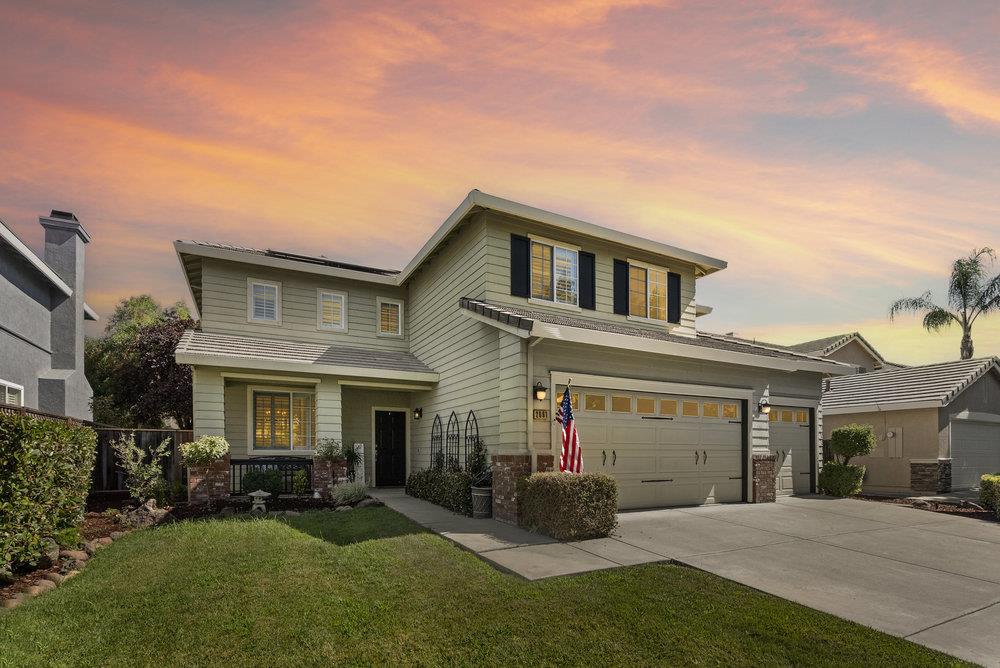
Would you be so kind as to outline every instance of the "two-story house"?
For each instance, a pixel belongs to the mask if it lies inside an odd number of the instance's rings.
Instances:
[[[569,383],[587,471],[606,471],[618,480],[622,509],[744,500],[815,489],[818,464],[820,390],[825,376],[853,373],[852,365],[697,331],[697,282],[727,266],[719,259],[538,209],[473,190],[401,271],[351,265],[321,257],[189,241],[175,243],[203,329],[186,333],[175,354],[179,362],[194,365],[194,428],[197,434],[222,434],[232,443],[232,457],[309,454],[320,437],[367,443],[367,481],[378,486],[403,484],[408,473],[431,465],[432,449],[464,450],[469,413],[504,476],[557,467],[560,444],[555,405]]]
[[[53,210],[50,215],[40,217],[39,221],[44,230],[44,259],[39,257],[0,220],[0,387],[0,402],[85,420],[91,420],[92,390],[84,374],[84,320],[97,320],[97,314],[84,301],[85,271],[85,248],[91,237],[72,213]]]

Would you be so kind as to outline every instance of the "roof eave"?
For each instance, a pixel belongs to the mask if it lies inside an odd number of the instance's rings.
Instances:
[[[357,367],[353,366],[320,364],[219,355],[184,352],[185,343],[182,339],[175,354],[175,361],[180,364],[247,369],[262,371],[278,371],[329,375],[341,377],[379,379],[424,383],[432,385],[438,382],[440,375],[436,372],[406,371],[369,367]]]

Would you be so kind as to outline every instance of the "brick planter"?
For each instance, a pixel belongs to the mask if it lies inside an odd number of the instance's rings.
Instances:
[[[347,479],[347,468],[345,463],[341,461],[335,461],[314,459],[312,469],[312,479],[311,483],[313,491],[318,491],[322,499],[329,499],[334,485],[342,481]]]
[[[230,497],[231,485],[231,476],[230,457],[228,452],[223,458],[210,465],[188,467],[188,501],[193,504],[208,503],[214,500],[224,499]]]
[[[927,493],[942,493],[951,491],[951,485],[952,463],[951,459],[940,459],[936,460],[910,460],[910,486],[913,491]]]
[[[517,485],[518,481],[529,476],[531,472],[531,454],[522,455],[494,455],[490,458],[494,466],[493,483],[493,516],[495,520],[514,525],[518,524]]]
[[[753,454],[752,459],[752,503],[768,503],[776,501],[776,454]]]

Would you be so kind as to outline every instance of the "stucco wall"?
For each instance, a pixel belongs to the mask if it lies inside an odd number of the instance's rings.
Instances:
[[[869,353],[864,348],[858,341],[854,340],[828,355],[827,358],[836,361],[842,362],[859,366],[866,371],[870,372],[875,370],[876,359]]]

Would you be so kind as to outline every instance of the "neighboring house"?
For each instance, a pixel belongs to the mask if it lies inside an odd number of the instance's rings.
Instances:
[[[85,246],[91,239],[74,214],[53,210],[50,215],[38,218],[44,230],[44,260],[40,258],[5,225],[0,221],[0,302],[3,306],[0,316],[0,402],[27,407],[50,413],[88,420],[92,418],[92,392],[84,373],[84,320],[97,320],[97,315],[84,301],[85,273]]]
[[[622,508],[762,500],[775,493],[812,492],[817,481],[821,379],[855,371],[850,365],[765,345],[734,341],[697,331],[696,282],[726,267],[722,260],[472,191],[401,271],[359,266],[315,256],[178,240],[175,247],[201,321],[201,330],[186,333],[176,351],[177,362],[194,365],[194,431],[225,436],[232,445],[232,458],[310,454],[318,439],[329,437],[367,444],[366,480],[377,486],[403,484],[409,472],[430,466],[435,417],[440,417],[443,449],[462,454],[471,412],[496,465],[495,512],[500,519],[511,519],[510,478],[558,466],[559,432],[553,418],[559,397],[570,380],[586,470],[608,472],[619,481]],[[757,410],[761,399],[774,405],[775,423]]]
[[[824,430],[828,439],[834,428],[851,423],[870,424],[874,429],[878,444],[873,455],[851,461],[867,466],[864,490],[874,492],[911,493],[943,492],[978,487],[981,474],[1000,472],[1000,368],[996,357],[926,365],[830,380],[823,398]]]
[[[790,350],[818,357],[835,360],[856,366],[861,373],[868,372],[904,368],[900,365],[891,363],[886,361],[876,349],[859,332],[853,332],[788,346]]]

